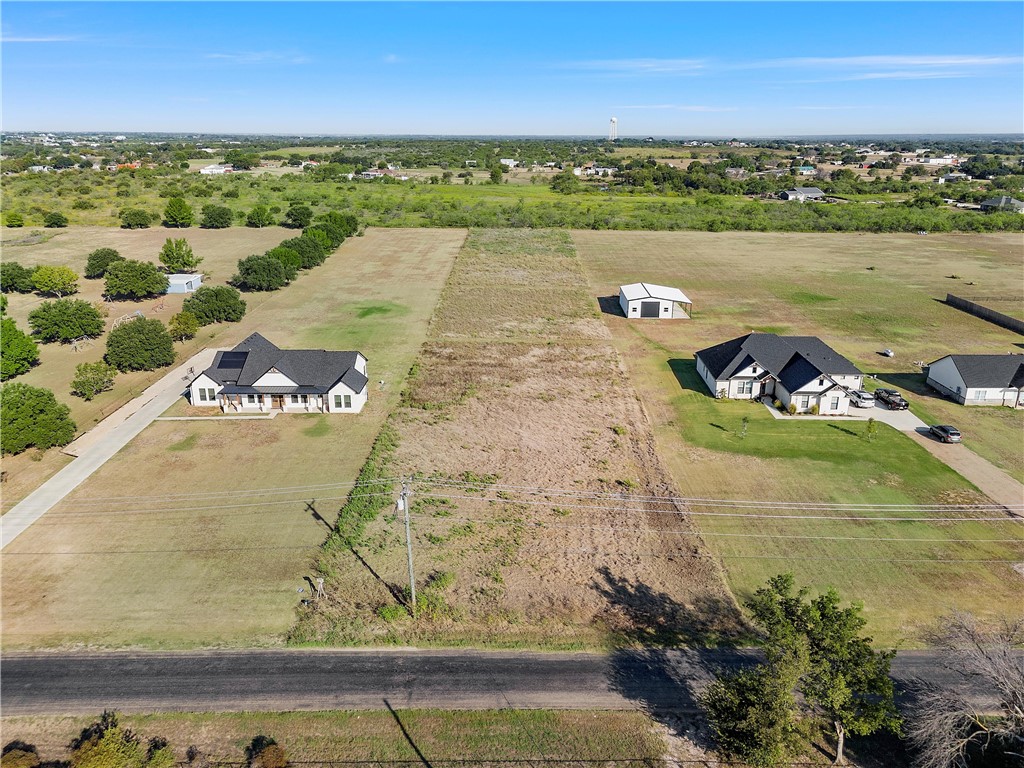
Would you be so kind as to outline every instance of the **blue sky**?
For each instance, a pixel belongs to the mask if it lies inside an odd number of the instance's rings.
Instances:
[[[618,118],[620,136],[762,136],[802,134],[1024,132],[1024,2],[809,3],[199,3],[2,3],[3,129],[331,134],[439,134],[602,135],[612,115]]]

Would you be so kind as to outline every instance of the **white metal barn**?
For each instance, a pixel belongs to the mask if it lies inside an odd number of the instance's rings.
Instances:
[[[166,292],[169,294],[188,293],[193,292],[199,288],[202,284],[202,274],[189,274],[180,273],[168,275],[168,287]]]
[[[637,283],[620,286],[619,304],[627,318],[657,318],[666,319],[677,318],[688,319],[692,310],[692,303],[680,289],[646,283]]]

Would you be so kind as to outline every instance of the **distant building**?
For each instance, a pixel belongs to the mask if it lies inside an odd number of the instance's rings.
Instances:
[[[199,172],[203,175],[220,175],[233,172],[233,168],[231,165],[217,164],[214,164],[201,168]]]
[[[519,162],[513,159],[509,159],[505,158],[506,159],[500,159],[499,162],[502,165],[504,165],[511,169],[516,168],[519,164]]]
[[[817,169],[813,166],[800,166],[796,169],[798,175],[805,176],[809,176],[817,174]]]
[[[985,200],[980,205],[981,211],[1015,211],[1019,213],[1024,213],[1024,202],[1008,196],[1004,196],[996,197]]]
[[[819,200],[824,199],[825,195],[822,190],[816,187],[797,187],[793,189],[784,191],[779,194],[780,199],[787,200],[796,200],[802,202],[809,200]]]
[[[688,319],[692,310],[692,302],[680,289],[646,283],[636,283],[620,286],[619,303],[626,317],[634,319],[672,319],[677,318]]]
[[[946,183],[954,183],[971,180],[972,177],[967,174],[960,172],[954,172],[952,173],[946,174],[937,178],[937,183],[941,184]]]
[[[1022,404],[1021,395],[1024,386],[1024,355],[1017,354],[1001,355],[984,354],[962,355],[948,355],[933,362],[928,367],[926,383],[936,390],[963,405],[999,405],[1019,408]]]
[[[191,293],[198,289],[202,284],[202,274],[194,274],[176,273],[168,276],[168,286],[166,293],[170,294]]]

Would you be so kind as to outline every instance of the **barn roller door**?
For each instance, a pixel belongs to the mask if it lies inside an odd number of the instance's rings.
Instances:
[[[661,303],[657,301],[645,301],[641,303],[641,318],[656,318],[660,317],[660,311]]]

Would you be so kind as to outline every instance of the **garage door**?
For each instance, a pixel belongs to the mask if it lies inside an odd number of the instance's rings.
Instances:
[[[660,316],[660,302],[641,302],[641,318],[656,318]]]

